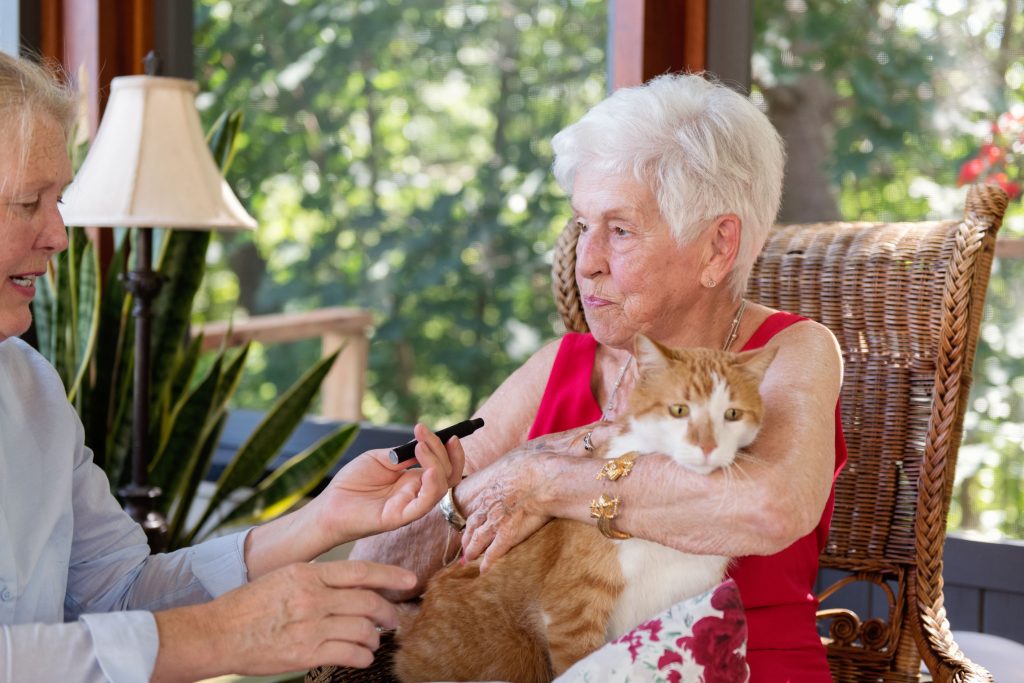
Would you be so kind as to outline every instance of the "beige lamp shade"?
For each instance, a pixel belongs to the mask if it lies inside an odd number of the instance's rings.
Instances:
[[[203,230],[235,230],[254,229],[257,223],[244,209],[217,168],[204,137],[195,103],[198,86],[194,81],[145,75],[113,78],[110,97],[96,137],[72,184],[65,192],[61,211],[66,224],[72,226],[158,227]]]

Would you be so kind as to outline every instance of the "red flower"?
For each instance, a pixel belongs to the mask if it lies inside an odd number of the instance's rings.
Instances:
[[[991,143],[987,143],[982,145],[979,151],[979,156],[984,158],[990,166],[997,164],[1004,155],[1003,149]]]
[[[661,670],[673,664],[683,664],[682,656],[675,650],[666,649],[658,661],[657,664],[658,669]]]
[[[628,650],[631,656],[631,661],[635,663],[640,649],[645,641],[641,632],[645,631],[649,632],[649,640],[653,642],[659,642],[658,635],[662,628],[662,623],[660,619],[653,619],[639,625],[629,632],[625,634],[615,641],[617,643],[628,643]]]
[[[961,169],[957,182],[958,186],[968,184],[976,180],[985,168],[984,161],[980,158],[973,158],[964,164]]]
[[[998,172],[1000,173],[993,174],[990,179],[1000,186],[1008,195],[1011,200],[1017,197],[1021,191],[1021,184],[1009,180],[1009,179],[1005,172]]]
[[[704,667],[704,683],[732,683],[745,680],[748,670],[744,654],[737,652],[746,640],[746,622],[739,594],[735,584],[727,583],[718,587],[712,597],[712,606],[723,611],[723,617],[706,616],[694,623],[692,636],[679,638],[675,644],[691,651],[694,661]]]

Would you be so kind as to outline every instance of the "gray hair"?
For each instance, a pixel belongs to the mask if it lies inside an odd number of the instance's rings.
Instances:
[[[70,135],[75,119],[76,101],[74,93],[60,69],[50,64],[40,64],[25,58],[17,58],[0,51],[0,134],[9,141],[20,141],[22,158],[18,167],[14,171],[16,177],[24,167],[34,124],[38,117],[45,114],[53,118],[61,127],[66,137]],[[0,186],[15,179],[4,177],[0,179]]]
[[[584,162],[613,173],[632,172],[637,180],[648,184],[657,199],[658,207],[681,245],[694,239],[711,219],[731,212],[739,217],[742,225],[740,249],[728,281],[735,294],[740,296],[780,206],[785,155],[782,139],[764,114],[744,96],[719,83],[694,74],[661,75],[641,86],[620,89],[588,111],[580,120],[559,132],[551,141],[555,155],[553,170],[558,184],[571,196],[576,171]]]

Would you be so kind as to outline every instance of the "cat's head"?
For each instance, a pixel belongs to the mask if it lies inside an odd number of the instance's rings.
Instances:
[[[639,372],[638,381],[630,395],[627,416],[631,432],[652,451],[669,455],[682,465],[703,474],[732,463],[738,451],[753,442],[761,425],[763,409],[759,386],[778,349],[772,348],[736,353],[699,348],[670,349],[639,334],[635,341],[635,354]]]

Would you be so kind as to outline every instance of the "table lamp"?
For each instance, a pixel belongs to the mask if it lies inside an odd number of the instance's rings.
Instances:
[[[148,485],[150,401],[151,304],[161,287],[161,276],[152,270],[152,230],[156,227],[195,230],[253,230],[257,224],[241,205],[217,167],[204,136],[195,104],[197,83],[182,79],[146,75],[113,78],[109,100],[96,136],[81,167],[64,196],[62,214],[66,225],[78,227],[136,227],[136,267],[126,275],[126,289],[134,296],[135,340],[131,483],[119,491],[129,514],[144,527],[152,550],[161,551],[166,542],[167,524],[155,507],[161,489]]]

